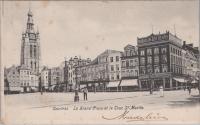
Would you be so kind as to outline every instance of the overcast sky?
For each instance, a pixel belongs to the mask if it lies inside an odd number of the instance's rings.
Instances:
[[[198,10],[199,5],[198,0],[194,1],[170,1],[166,2],[152,1],[141,2],[137,1],[127,1],[91,2],[87,1],[83,2],[73,1],[66,2],[62,1],[57,2],[53,1],[49,2],[47,1],[43,2],[39,1],[35,2],[14,2],[4,1],[3,12],[2,43],[3,41],[3,60],[6,67],[13,65],[20,65],[21,33],[25,31],[27,19],[27,13],[30,6],[34,16],[35,29],[39,28],[40,35],[41,41],[40,39],[41,48],[42,64],[52,67],[53,66],[57,66],[63,61],[65,57],[69,58],[76,55],[84,58],[88,57],[94,59],[99,54],[108,49],[113,49],[123,51],[124,46],[128,44],[137,45],[137,37],[144,37],[150,35],[152,32],[152,24],[153,26],[153,32],[156,33],[160,32],[162,33],[168,30],[174,34],[174,26],[175,24],[176,33],[178,37],[190,43],[194,43],[197,47],[199,39]]]

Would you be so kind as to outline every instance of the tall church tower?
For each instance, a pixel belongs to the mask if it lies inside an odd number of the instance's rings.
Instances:
[[[29,8],[27,24],[25,33],[22,34],[22,38],[21,53],[21,66],[23,65],[30,69],[32,74],[37,74],[39,73],[40,61],[40,46],[39,39],[40,41],[39,35],[39,31],[35,32],[34,27],[33,19],[33,15],[30,9]]]

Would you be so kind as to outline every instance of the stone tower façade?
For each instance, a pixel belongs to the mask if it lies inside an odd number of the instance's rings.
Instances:
[[[22,38],[21,51],[21,63],[20,61],[21,66],[23,65],[30,69],[31,73],[36,75],[39,74],[40,60],[40,46],[39,39],[40,41],[39,35],[39,31],[35,32],[34,27],[33,19],[33,15],[30,9],[29,8],[27,24],[25,33],[22,34]]]

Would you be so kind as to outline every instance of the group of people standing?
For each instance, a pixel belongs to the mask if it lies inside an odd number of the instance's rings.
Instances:
[[[86,87],[82,89],[84,101],[88,100],[87,99],[87,97],[88,91]],[[75,93],[74,102],[78,102],[79,100],[78,90],[75,90]]]

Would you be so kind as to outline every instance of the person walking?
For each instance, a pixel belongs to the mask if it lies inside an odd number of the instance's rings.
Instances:
[[[187,88],[190,96],[191,92],[191,86],[187,86],[189,87]]]
[[[43,88],[42,86],[40,91],[41,95],[43,95]]]
[[[87,100],[87,95],[88,91],[86,87],[83,89],[84,99],[85,100]]]

